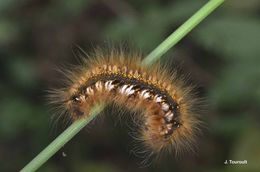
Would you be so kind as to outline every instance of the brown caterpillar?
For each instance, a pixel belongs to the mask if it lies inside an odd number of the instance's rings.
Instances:
[[[141,65],[142,56],[138,54],[128,54],[121,51],[112,51],[108,54],[98,50],[87,59],[83,58],[83,63],[78,69],[67,72],[68,81],[65,88],[54,90],[52,96],[54,104],[58,104],[61,109],[68,114],[71,119],[76,120],[81,118],[88,117],[90,109],[96,104],[104,102],[108,104],[112,103],[126,108],[135,112],[140,112],[134,117],[143,121],[140,130],[141,135],[140,138],[144,143],[145,147],[155,153],[165,150],[176,152],[191,148],[198,130],[199,121],[196,116],[196,111],[193,109],[196,104],[196,100],[192,95],[192,88],[189,86],[185,86],[184,81],[176,76],[176,72],[171,74],[163,67],[157,64],[147,67]]]

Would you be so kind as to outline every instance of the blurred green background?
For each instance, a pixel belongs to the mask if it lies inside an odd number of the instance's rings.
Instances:
[[[152,163],[149,167],[143,168],[138,164],[141,160],[131,153],[133,146],[127,122],[119,123],[112,115],[108,115],[82,131],[66,145],[39,170],[52,172],[65,171],[69,172],[80,171],[102,172],[139,171],[178,171],[182,172],[191,171],[222,171],[226,172],[247,171],[260,171],[260,134],[259,130],[260,90],[260,0],[241,1],[235,0],[229,0],[198,26],[173,49],[169,51],[163,61],[171,59],[170,63],[177,65],[185,73],[191,75],[191,82],[197,83],[200,96],[206,99],[206,110],[201,116],[205,123],[205,128],[197,143],[197,150],[195,154],[187,153],[177,158],[170,156]],[[127,43],[136,49],[139,49],[146,55],[207,1],[173,0],[148,1],[130,0],[98,0],[94,1],[78,0],[10,0],[6,1],[2,0],[0,4],[0,128],[0,171],[18,171],[65,129],[66,125],[62,122],[57,122],[52,119],[52,114],[46,100],[46,90],[58,84],[60,75],[55,71],[56,66],[67,64],[77,64],[77,59],[73,55],[71,46],[75,44],[80,46],[87,52],[91,52],[94,46]],[[224,165],[224,160],[247,160],[248,165]]]

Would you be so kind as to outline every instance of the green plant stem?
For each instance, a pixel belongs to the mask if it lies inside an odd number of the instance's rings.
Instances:
[[[143,64],[145,65],[149,65],[155,62],[156,61],[171,48],[175,45],[188,33],[194,28],[205,18],[212,12],[221,4],[225,1],[223,0],[211,0],[206,4],[198,11],[184,23],[174,32],[169,36],[160,44],[144,59]]]
[[[50,144],[41,152],[27,165],[20,171],[25,172],[30,172],[35,171],[63,146],[73,137],[84,127],[91,121],[104,109],[104,105],[98,105],[100,106],[95,106],[90,113],[89,117],[87,118],[82,119],[78,120],[73,123]]]
[[[30,162],[20,171],[24,172],[30,172],[35,171],[41,166],[52,156],[63,146],[72,138],[83,128],[91,121],[104,109],[105,105],[100,105],[94,107],[91,111],[90,115],[86,118],[81,119],[76,121],[63,132]],[[197,12],[165,40],[146,57],[143,62],[143,65],[149,65],[153,63],[157,60],[172,47],[179,41],[188,33],[200,22],[206,17],[225,0],[211,0],[206,4]]]

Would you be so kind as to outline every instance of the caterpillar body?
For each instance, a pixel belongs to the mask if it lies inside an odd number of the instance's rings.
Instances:
[[[132,54],[114,50],[109,53],[105,53],[98,50],[88,58],[83,58],[83,63],[78,69],[67,72],[68,81],[65,87],[54,91],[51,96],[53,102],[61,108],[71,119],[76,120],[88,117],[92,107],[100,103],[115,104],[135,112],[139,112],[134,117],[142,121],[140,128],[140,138],[146,147],[154,153],[158,153],[164,150],[175,151],[176,153],[185,149],[190,149],[198,130],[199,121],[194,108],[196,101],[192,94],[192,88],[189,86],[185,86],[184,81],[176,76],[176,72],[169,73],[165,68],[158,64],[147,67],[142,65],[142,57],[138,54]]]

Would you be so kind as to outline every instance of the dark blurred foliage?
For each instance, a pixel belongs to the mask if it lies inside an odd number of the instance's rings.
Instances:
[[[128,122],[120,122],[113,118],[113,114],[108,115],[82,131],[65,146],[39,170],[52,172],[61,171],[90,171],[94,172],[135,171],[221,171],[229,172],[242,171],[260,171],[260,136],[259,132],[260,88],[260,0],[241,1],[229,0],[212,14],[179,43],[176,47],[168,52],[163,61],[169,60],[185,73],[191,75],[191,82],[197,83],[200,96],[205,98],[206,110],[201,117],[204,121],[206,126],[198,141],[196,154],[187,153],[179,157],[170,156],[157,161],[148,167],[142,169],[138,164],[141,160],[131,153],[132,141],[129,131]],[[65,129],[66,125],[52,120],[52,115],[47,104],[45,97],[49,88],[59,83],[59,73],[55,71],[55,67],[67,64],[77,64],[77,59],[73,55],[72,50],[73,44],[79,45],[87,52],[91,52],[98,45],[123,44],[142,51],[145,56],[207,1],[203,0],[191,1],[171,0],[152,1],[126,0],[98,0],[94,1],[76,0],[10,0],[6,1],[2,0],[0,4],[0,64],[1,70],[0,95],[0,171],[18,171]],[[248,160],[248,165],[224,165],[225,159],[240,160]]]

